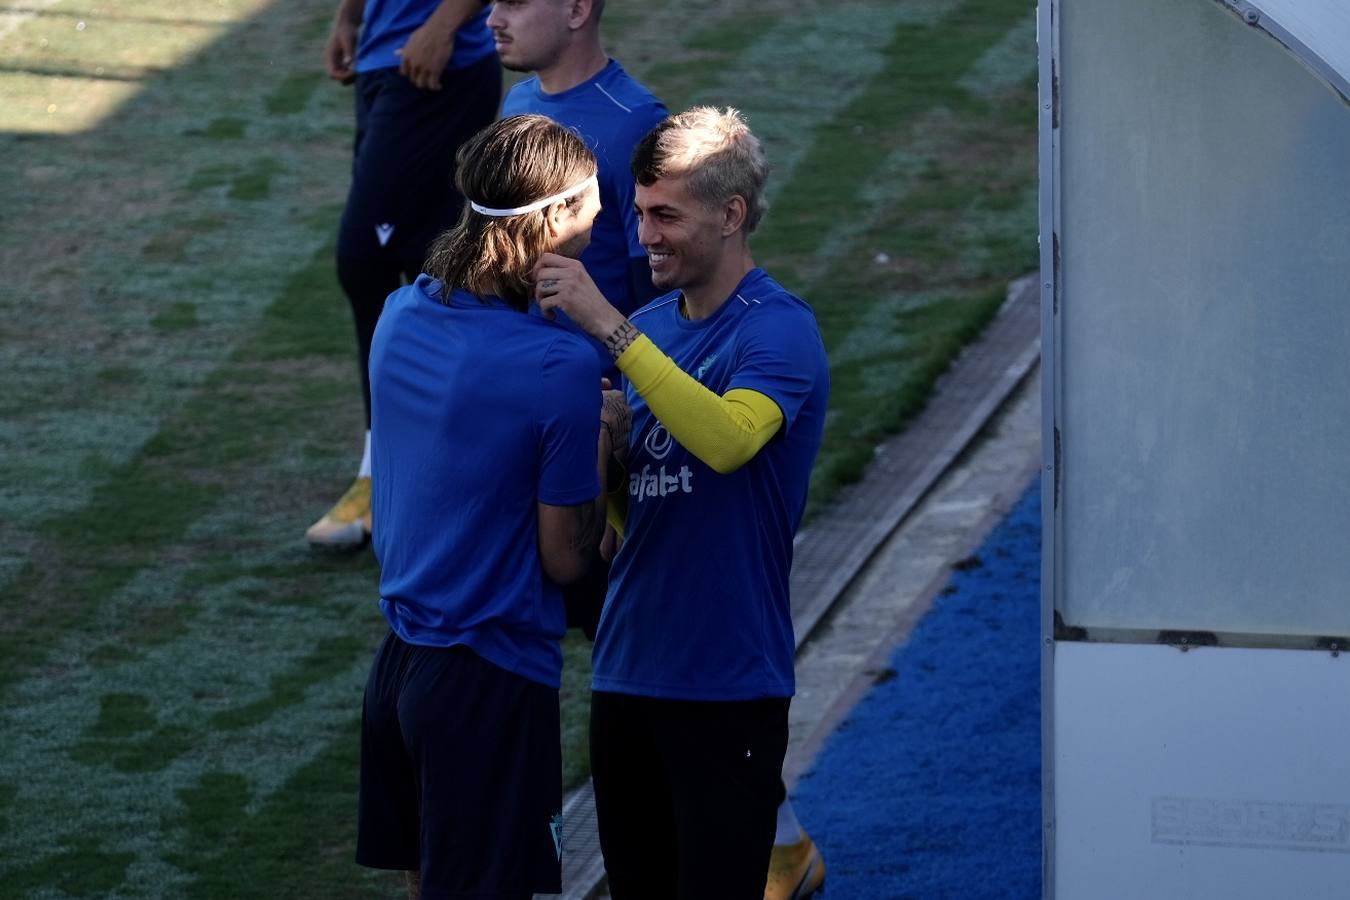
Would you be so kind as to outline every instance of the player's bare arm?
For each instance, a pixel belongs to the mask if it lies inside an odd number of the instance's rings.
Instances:
[[[554,309],[562,309],[578,327],[605,344],[616,361],[641,332],[619,312],[600,292],[579,260],[546,253],[540,259],[535,268],[536,297],[543,312],[550,315]]]
[[[606,495],[603,489],[594,500],[570,506],[557,506],[537,503],[539,554],[545,575],[557,584],[568,584],[579,580],[596,560],[606,523]],[[597,445],[597,466],[601,485],[606,484],[609,458],[612,452],[609,427],[601,427]]]
[[[631,412],[623,392],[615,390],[604,390],[602,397],[602,409],[601,422],[610,440],[613,456],[621,465],[626,463],[629,436],[631,425]]]
[[[465,20],[484,7],[482,0],[443,0],[426,22],[411,34],[406,44],[399,50],[401,74],[407,77],[419,89],[437,91],[441,89],[441,77],[452,56],[456,32]]]
[[[325,67],[328,77],[344,85],[350,85],[355,79],[354,62],[358,36],[363,14],[363,0],[340,0],[336,11],[333,26],[325,50]]]

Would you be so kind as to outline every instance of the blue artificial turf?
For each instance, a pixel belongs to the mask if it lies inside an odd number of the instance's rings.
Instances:
[[[841,900],[937,900],[941,898],[1017,900],[1040,897],[1039,574],[1041,525],[1037,482],[971,558],[958,565],[950,583],[896,654],[873,687],[827,744],[792,796],[799,818],[824,852],[827,869],[826,895]]]

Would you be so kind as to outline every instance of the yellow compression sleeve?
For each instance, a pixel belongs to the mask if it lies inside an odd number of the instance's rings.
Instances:
[[[720,397],[682,370],[644,335],[639,335],[617,360],[618,367],[673,437],[698,458],[719,474],[729,474],[749,462],[785,422],[782,411],[774,401],[762,393],[747,389],[733,389]]]

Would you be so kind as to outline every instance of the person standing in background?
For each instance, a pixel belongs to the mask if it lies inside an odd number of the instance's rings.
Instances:
[[[353,311],[366,420],[364,449],[356,478],[338,502],[305,532],[312,546],[346,549],[363,547],[371,532],[369,352],[374,329],[389,294],[421,274],[430,244],[457,221],[463,200],[454,187],[454,162],[458,148],[495,118],[501,94],[501,71],[486,23],[488,13],[483,0],[340,0],[325,53],[327,76],[344,85],[355,84],[355,136],[352,180],[337,238],[337,275]]]
[[[665,105],[605,53],[600,36],[600,22],[605,0],[498,0],[487,20],[502,62],[509,69],[535,73],[510,89],[503,103],[502,116],[530,113],[544,115],[573,130],[597,157],[602,210],[595,223],[592,242],[580,259],[606,300],[626,315],[656,296],[645,252],[638,241],[630,161],[638,142],[668,115]]]

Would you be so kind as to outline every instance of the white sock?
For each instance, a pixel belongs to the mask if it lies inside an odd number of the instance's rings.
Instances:
[[[368,429],[365,433],[363,454],[358,472],[358,477],[369,477],[371,474],[371,441],[370,432]]]
[[[785,797],[777,811],[777,826],[774,844],[779,845],[785,845],[794,844],[800,841],[804,834],[789,799]]]

